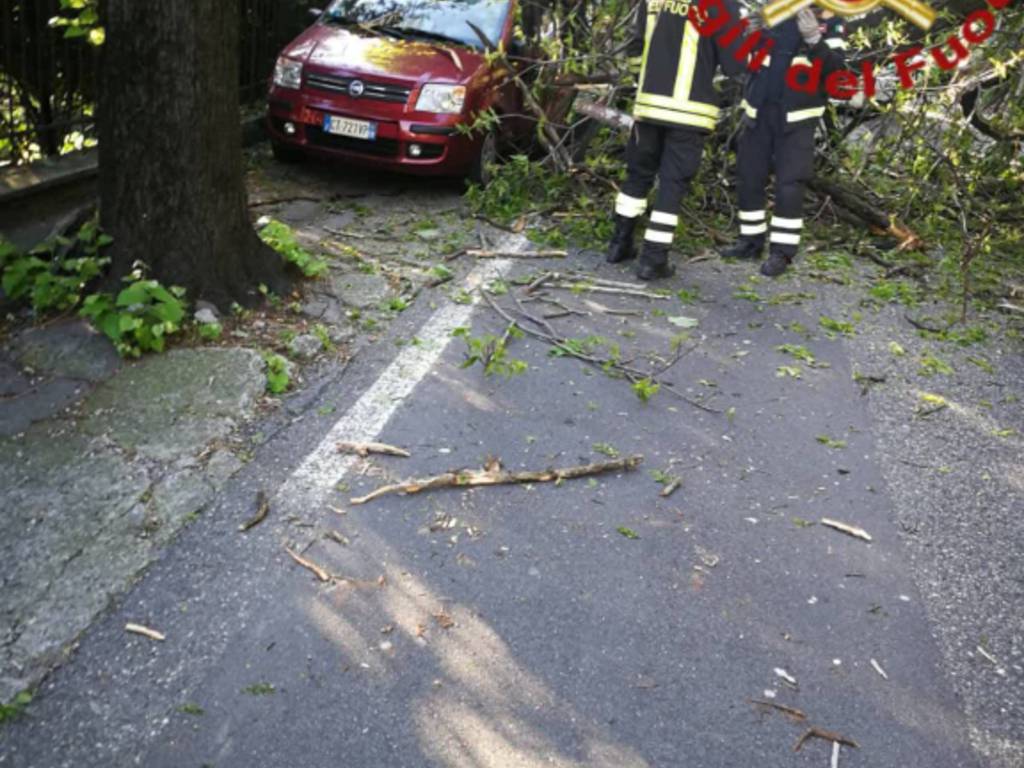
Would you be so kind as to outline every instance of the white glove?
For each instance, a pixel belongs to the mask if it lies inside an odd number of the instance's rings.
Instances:
[[[818,20],[813,10],[808,7],[804,7],[796,14],[796,19],[799,31],[803,39],[808,45],[813,46],[817,44],[821,39],[821,35]]]

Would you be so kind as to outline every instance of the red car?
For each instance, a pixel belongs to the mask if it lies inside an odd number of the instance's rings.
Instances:
[[[512,35],[516,0],[334,0],[317,21],[283,50],[273,73],[268,99],[268,129],[276,157],[285,161],[306,154],[340,158],[357,164],[419,174],[464,176],[481,183],[485,178],[487,165],[494,160],[499,138],[493,130],[467,135],[458,131],[457,126],[471,124],[478,114],[489,109],[512,116],[521,112],[519,91],[502,70],[487,63],[484,39],[512,51],[517,47]]]

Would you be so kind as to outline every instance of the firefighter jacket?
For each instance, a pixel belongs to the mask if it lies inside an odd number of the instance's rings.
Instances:
[[[714,129],[720,109],[720,96],[712,82],[719,66],[730,76],[745,72],[745,62],[735,57],[730,47],[722,45],[715,36],[702,36],[688,17],[691,4],[683,0],[642,0],[637,11],[637,22],[627,52],[634,70],[639,72],[633,115],[637,120],[672,126],[687,126],[709,131]],[[734,0],[725,0],[721,5],[735,20],[740,17]]]
[[[828,102],[828,96],[824,86],[828,75],[845,68],[845,51],[847,46],[842,19],[834,17],[821,22],[821,40],[814,46],[808,45],[801,36],[795,19],[791,18],[763,31],[774,43],[770,55],[763,60],[762,65],[748,76],[741,105],[748,119],[756,120],[760,108],[769,103],[782,103],[787,125],[800,124],[810,121],[815,121],[823,115]],[[787,71],[795,65],[803,65],[796,81],[807,83],[811,73],[804,67],[821,68],[817,73],[817,89],[809,92],[805,89],[796,89],[786,82]]]

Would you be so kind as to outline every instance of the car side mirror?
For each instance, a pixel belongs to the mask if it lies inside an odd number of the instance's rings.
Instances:
[[[308,14],[314,22],[320,19],[324,12],[324,10],[319,8],[308,8]]]

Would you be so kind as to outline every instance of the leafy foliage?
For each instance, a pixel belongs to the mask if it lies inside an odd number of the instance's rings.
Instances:
[[[24,690],[15,695],[14,699],[8,704],[0,704],[0,724],[20,717],[31,702],[33,697],[32,693],[28,690]]]
[[[105,32],[99,18],[98,0],[60,0],[61,14],[50,19],[50,27],[63,29],[65,38],[85,38],[92,46],[101,46],[105,40]]]
[[[310,253],[300,245],[292,229],[287,224],[270,218],[260,229],[259,234],[262,240],[280,254],[286,262],[296,267],[305,277],[316,278],[325,274],[328,269],[327,261]]]
[[[19,252],[12,244],[0,237],[0,286],[9,299],[15,301],[27,300],[37,314],[53,311],[66,311],[77,306],[87,285],[101,274],[110,261],[100,251],[113,241],[110,237],[101,233],[94,219],[82,226],[75,238],[56,237],[26,253]]]
[[[81,315],[90,319],[94,326],[111,339],[122,356],[138,357],[145,352],[164,352],[167,338],[179,332],[186,313],[185,290],[178,287],[166,288],[154,279],[143,279],[138,271],[126,278],[127,286],[114,297],[106,293],[95,293],[86,298],[80,311]]]
[[[499,337],[489,334],[479,337],[472,337],[468,328],[462,327],[455,329],[452,334],[454,338],[463,338],[467,348],[462,368],[468,368],[478,363],[482,365],[486,376],[497,374],[507,378],[524,373],[528,370],[528,366],[524,361],[513,358],[508,354],[507,344],[510,339],[522,339],[523,333],[514,325],[510,325],[503,336]]]
[[[264,353],[264,360],[267,368],[266,372],[267,390],[272,394],[281,394],[289,388],[290,384],[290,377],[288,363],[284,357],[275,353]]]

